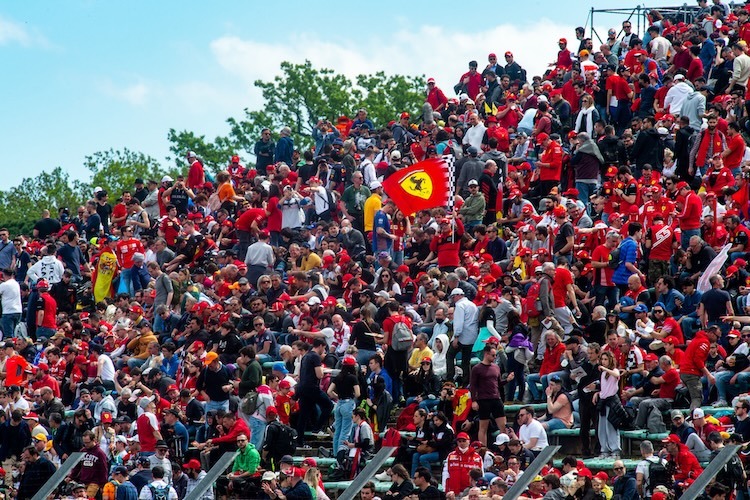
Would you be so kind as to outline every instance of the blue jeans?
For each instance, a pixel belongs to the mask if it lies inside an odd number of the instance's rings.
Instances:
[[[532,396],[533,401],[541,401],[543,398],[543,394],[546,389],[548,385],[548,375],[541,376],[537,373],[531,373],[527,378],[527,384]],[[541,382],[542,386],[541,393],[537,386],[537,382]]]
[[[56,332],[56,330],[51,328],[43,327],[38,327],[35,334],[37,339],[41,339],[43,338],[50,339]]]
[[[615,286],[607,287],[598,284],[593,286],[593,290],[595,297],[595,305],[603,305],[607,304],[607,307],[610,311],[618,302],[619,289]]]
[[[692,236],[700,236],[700,229],[692,229],[688,230],[686,229],[682,229],[681,242],[681,248],[686,251],[689,246],[689,241]]]
[[[250,426],[251,434],[250,441],[258,450],[262,449],[264,438],[264,433],[267,423],[261,420],[254,416],[249,417]]]
[[[334,422],[333,451],[335,455],[343,447],[342,443],[349,438],[353,424],[351,419],[353,411],[356,407],[356,403],[354,399],[345,399],[337,402],[334,408]]]
[[[426,468],[430,470],[433,463],[438,463],[440,459],[440,456],[438,452],[433,452],[425,454],[421,454],[417,452],[415,452],[412,457],[411,477],[413,477],[415,473],[417,468],[421,466]]]
[[[438,405],[439,400],[435,399],[424,399],[418,404],[418,408],[426,410],[429,413],[432,409]],[[411,404],[416,402],[416,397],[409,397],[406,401],[407,406]]]
[[[569,428],[563,423],[563,421],[557,418],[553,418],[548,421],[545,422],[547,426],[547,430],[549,431],[561,429],[565,429]]]
[[[123,269],[120,274],[120,279],[118,288],[117,293],[128,293],[131,297],[134,295],[131,274],[131,269]]]
[[[588,212],[590,209],[590,204],[589,200],[590,196],[594,194],[596,190],[596,183],[591,183],[575,181],[575,187],[579,192],[578,199],[582,201],[587,208]]]
[[[229,411],[229,399],[224,401],[207,401],[205,404],[205,410],[207,414],[210,411],[216,411],[220,410],[225,411]]]
[[[360,349],[357,353],[357,361],[358,365],[367,367],[369,362],[370,358],[376,354],[377,351]]]
[[[730,262],[732,262],[739,258],[744,259],[746,260],[748,257],[748,253],[744,252],[733,252],[729,254],[729,258]]]
[[[15,328],[21,320],[21,313],[9,313],[1,315],[3,316],[0,319],[0,328],[3,337],[14,337]]]

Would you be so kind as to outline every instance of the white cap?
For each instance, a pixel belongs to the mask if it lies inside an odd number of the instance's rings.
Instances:
[[[501,433],[496,436],[495,445],[497,446],[508,443],[510,439],[508,435],[504,433]]]
[[[94,188],[93,193],[96,194],[104,190],[103,189],[103,188],[99,186],[98,186]]]
[[[684,80],[685,78],[686,77],[682,74],[677,73],[673,78],[673,82],[674,81]]]
[[[459,96],[459,100],[462,101],[468,100],[469,98],[470,97],[466,94],[460,94]]]
[[[691,419],[705,418],[705,414],[702,408],[696,408],[692,410]]]
[[[477,180],[475,179],[473,179],[468,182],[468,186],[478,186],[479,184]]]
[[[388,300],[390,297],[389,293],[386,291],[382,290],[374,294],[376,297],[380,297]]]
[[[380,182],[376,180],[370,183],[370,189],[373,190],[380,188],[382,186],[381,182]]]
[[[545,95],[541,95],[537,97],[537,101],[539,102],[543,102],[547,103],[549,102],[547,97]]]
[[[397,151],[393,151],[390,156],[391,159],[401,159],[401,155],[400,151],[396,150]]]
[[[456,287],[458,288],[455,288],[451,291],[450,296],[457,296],[461,295],[461,296],[465,295],[465,293],[462,288]]]
[[[669,130],[665,127],[658,127],[657,129],[657,133],[660,135],[669,135]]]
[[[543,273],[543,267],[541,266],[536,266],[535,269],[535,273]]]
[[[161,182],[161,183],[168,182],[173,182],[173,180],[170,176],[166,175],[162,177]]]
[[[308,305],[320,305],[321,303],[321,301],[319,297],[313,296],[314,297],[310,297],[307,302]]]
[[[187,155],[187,158],[192,158],[196,157],[196,153],[193,151],[189,151]]]

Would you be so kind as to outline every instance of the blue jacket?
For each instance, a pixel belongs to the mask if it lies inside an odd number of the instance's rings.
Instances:
[[[285,162],[288,166],[292,167],[292,155],[294,151],[294,143],[291,137],[283,136],[277,141],[274,156],[276,162]]]
[[[637,244],[632,237],[627,237],[620,245],[620,263],[613,275],[613,282],[617,285],[626,285],[629,277],[633,274],[625,265],[628,262],[637,265]]]
[[[637,500],[639,497],[636,487],[636,479],[629,476],[623,476],[616,479],[613,485],[613,491],[614,495],[620,495],[620,500]]]

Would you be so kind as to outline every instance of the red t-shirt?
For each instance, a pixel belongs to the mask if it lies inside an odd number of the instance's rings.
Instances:
[[[282,219],[282,211],[278,208],[279,198],[277,197],[270,197],[267,204],[268,209],[269,213],[267,227],[268,231],[273,231],[280,232],[282,228],[281,229]]]
[[[205,181],[204,166],[197,160],[191,164],[188,175],[187,182],[187,187],[193,190],[202,188]]]
[[[164,234],[165,240],[169,246],[174,246],[177,238],[181,229],[179,223],[176,219],[165,218],[161,224],[161,230]]]
[[[651,247],[649,255],[649,260],[662,261],[669,261],[673,253],[672,245],[675,240],[674,232],[670,226],[662,224],[652,226],[648,230],[648,234],[647,239],[651,240]]]
[[[700,59],[697,57],[690,62],[686,76],[687,80],[694,82],[698,78],[702,76],[704,71],[703,65]]]
[[[552,289],[553,289],[554,304],[555,308],[566,307],[567,285],[571,285],[574,283],[572,273],[568,270],[562,267],[557,267],[555,271],[554,281]]]
[[[137,418],[137,428],[141,450],[144,452],[154,452],[157,440],[155,434],[159,429],[158,421],[156,417],[153,413],[144,413]]]
[[[243,231],[250,232],[251,228],[253,222],[257,222],[258,228],[266,217],[265,211],[261,208],[252,208],[245,211],[237,220],[235,224],[236,229]]]
[[[615,268],[606,267],[605,268],[595,269],[594,285],[611,286],[615,286],[612,280]],[[592,254],[592,262],[609,262],[609,259],[611,250],[603,244],[595,248]]]
[[[732,137],[727,139],[727,147],[731,152],[724,159],[724,165],[731,170],[739,167],[745,152],[745,142],[740,134],[738,133]]]
[[[676,394],[676,388],[681,382],[680,376],[678,370],[674,368],[672,368],[662,375],[664,381],[659,388],[658,398],[674,399]]]
[[[653,218],[657,215],[661,215],[664,221],[667,222],[675,209],[675,203],[665,198],[661,198],[659,201],[649,201],[644,204],[642,215],[642,223],[647,227],[654,225]]]
[[[623,100],[627,100],[630,98],[628,96],[631,91],[630,88],[625,79],[618,75],[612,75],[607,78],[606,83],[606,90],[611,90],[613,95],[618,101]]]
[[[5,365],[6,372],[5,387],[9,387],[15,385],[22,385],[25,379],[25,370],[30,367],[30,366],[27,360],[18,354],[15,354],[8,358]]]
[[[133,265],[133,255],[137,252],[145,253],[145,251],[141,241],[134,238],[117,241],[116,248],[118,260],[124,269],[130,269]]]
[[[55,300],[48,292],[44,292],[46,293],[41,294],[40,299],[43,300],[43,307],[44,315],[43,319],[42,324],[37,326],[54,329],[57,327],[56,323],[57,305]]]
[[[701,199],[695,192],[690,192],[687,196],[684,210],[680,218],[680,228],[683,230],[699,229],[701,224],[702,214],[702,208],[703,208]]]
[[[483,85],[484,81],[481,74],[476,72],[472,75],[470,71],[461,76],[460,83],[463,84],[463,80],[468,77],[469,81],[466,85],[468,95],[470,99],[474,100],[479,92],[482,85]]]
[[[112,219],[116,218],[120,218],[127,215],[127,206],[123,203],[118,203],[113,209],[112,215]],[[116,224],[116,227],[122,227],[125,225],[126,219]]]

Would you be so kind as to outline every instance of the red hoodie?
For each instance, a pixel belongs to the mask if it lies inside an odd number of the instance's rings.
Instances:
[[[251,432],[244,419],[240,418],[236,418],[235,424],[226,432],[223,436],[211,439],[212,444],[230,443],[232,444],[236,442],[236,437],[241,434],[245,434],[249,440],[251,436]]]

